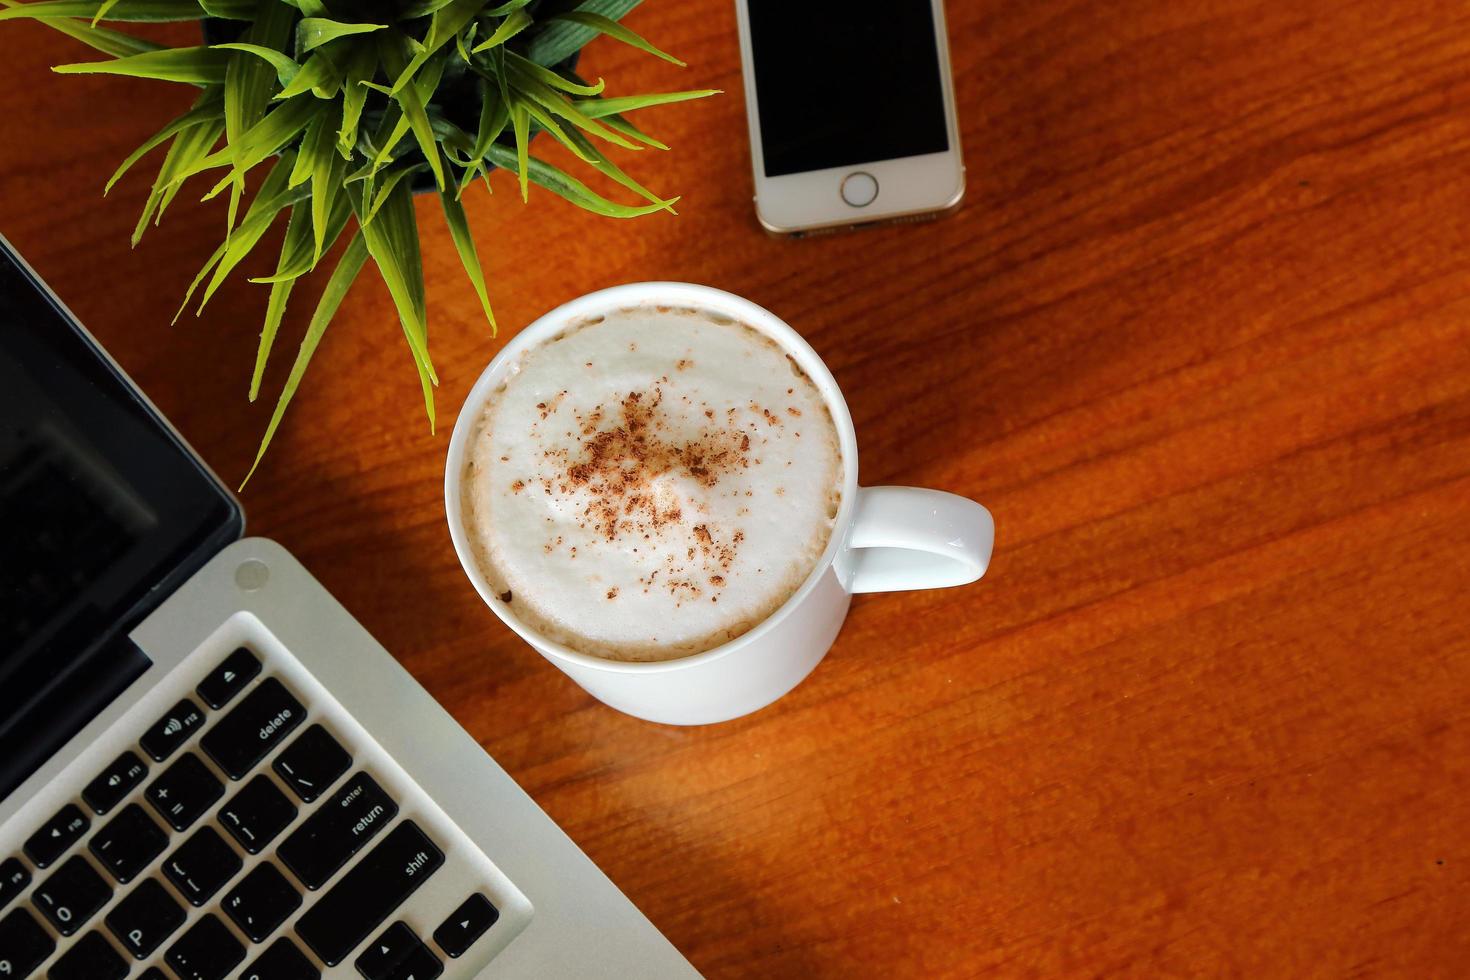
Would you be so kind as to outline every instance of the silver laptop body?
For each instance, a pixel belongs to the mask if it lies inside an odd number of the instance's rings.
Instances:
[[[125,631],[129,654],[147,665],[10,790],[0,781],[0,980],[20,977],[283,980],[315,976],[402,980],[476,977],[698,977],[686,960],[479,746],[282,546],[262,538],[246,538],[225,544]],[[23,705],[0,720],[0,752],[38,733],[46,723],[0,646],[0,706]],[[0,252],[124,384],[129,383],[1,238]],[[32,520],[20,527],[0,513],[0,566],[25,560],[23,543],[44,530]],[[84,449],[50,446],[41,455],[72,474],[99,468]],[[0,329],[22,312],[0,294]],[[0,474],[18,471],[0,441]],[[190,461],[237,507],[195,456]]]

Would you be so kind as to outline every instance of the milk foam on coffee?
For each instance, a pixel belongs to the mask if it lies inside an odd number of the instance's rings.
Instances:
[[[829,542],[841,490],[841,469],[835,425],[816,387],[776,343],[750,327],[700,311],[640,305],[570,325],[565,333],[524,353],[486,405],[472,433],[463,482],[464,523],[479,567],[496,592],[529,627],[580,652],[612,659],[661,661],[707,650],[745,633],[773,613],[807,578]]]

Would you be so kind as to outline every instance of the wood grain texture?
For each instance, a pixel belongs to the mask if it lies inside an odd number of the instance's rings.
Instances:
[[[648,126],[676,149],[629,162],[636,177],[684,197],[678,218],[596,219],[541,193],[523,207],[505,175],[468,202],[505,336],[551,307],[599,286],[659,277],[709,283],[749,296],[807,335],[844,387],[859,431],[864,482],[933,485],[985,501],[1000,529],[991,574],[974,588],[858,598],[836,648],[813,676],[780,704],[740,721],[693,731],[645,724],[599,706],[517,640],[480,604],[456,565],[442,518],[440,471],[449,425],[472,380],[495,352],[434,201],[419,201],[443,424],[431,437],[386,290],[369,274],[349,297],[246,501],[252,529],[292,549],[710,977],[1465,976],[1470,973],[1470,375],[1470,20],[1461,4],[1420,0],[951,2],[949,12],[969,186],[962,211],[942,222],[797,242],[766,238],[754,223],[733,14],[729,0],[647,3],[631,23],[692,64],[685,72],[599,40],[582,63],[618,91],[720,86],[723,98],[649,111]],[[265,292],[235,280],[200,320],[167,321],[223,226],[220,210],[178,203],[135,252],[126,243],[148,179],[142,168],[100,200],[111,167],[190,97],[173,86],[46,73],[88,53],[37,26],[0,28],[0,226],[226,479],[243,475],[271,406],[244,401]],[[286,325],[288,353],[307,320],[299,303]],[[284,357],[268,375],[269,398],[285,376]]]

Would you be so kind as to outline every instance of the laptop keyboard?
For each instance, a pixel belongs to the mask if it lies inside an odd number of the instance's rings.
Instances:
[[[190,694],[136,732],[136,742],[88,777],[76,797],[34,828],[15,855],[0,855],[0,980],[46,975],[51,980],[227,980],[308,980],[326,975],[360,976],[369,980],[434,980],[493,933],[502,913],[471,874],[455,899],[434,888],[437,911],[415,907],[414,895],[447,866],[444,825],[407,811],[400,803],[406,776],[354,745],[348,725],[333,724],[333,713],[313,711],[311,692],[271,669],[263,656],[242,645],[203,673]]]

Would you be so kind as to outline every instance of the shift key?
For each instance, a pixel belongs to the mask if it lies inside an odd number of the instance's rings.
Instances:
[[[444,854],[411,819],[397,826],[298,920],[295,931],[328,967],[338,965],[444,863]]]
[[[271,677],[260,683],[202,738],[201,745],[213,760],[235,781],[242,778],[305,719],[306,712],[300,702],[288,692],[278,679]]]
[[[351,856],[359,851],[397,815],[398,806],[370,775],[359,770],[277,847],[277,855],[305,886],[313,890],[320,888]]]

